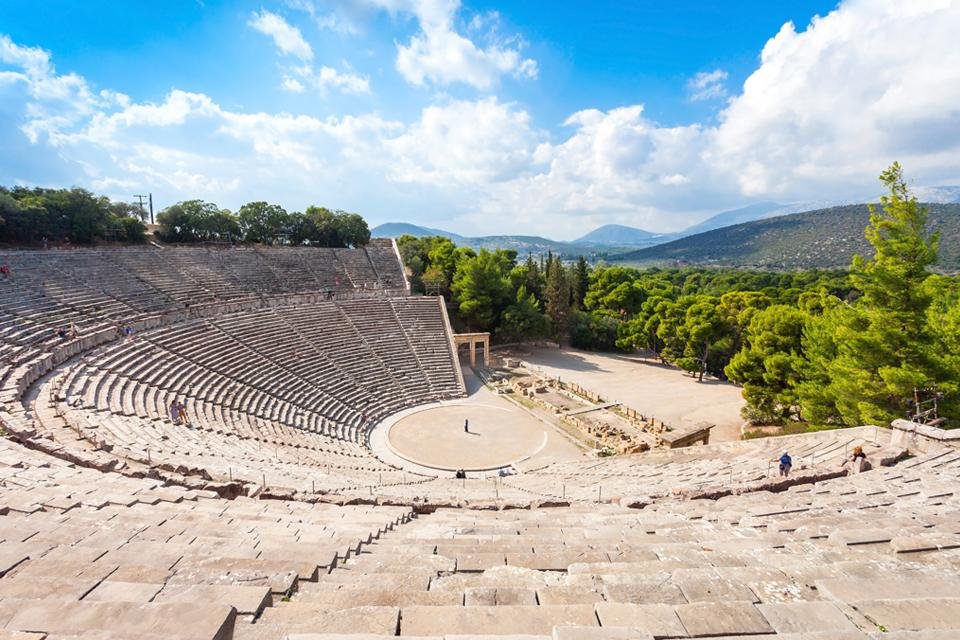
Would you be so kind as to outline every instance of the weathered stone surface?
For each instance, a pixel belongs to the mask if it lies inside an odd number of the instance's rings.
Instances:
[[[690,637],[702,637],[740,634],[744,635],[773,633],[772,627],[754,605],[749,603],[719,603],[715,602],[678,605],[675,610]]]
[[[614,583],[604,582],[604,596],[606,601],[610,602],[640,604],[683,604],[688,602],[678,586],[670,582],[658,580],[636,580],[638,581]]]
[[[674,579],[688,602],[730,602],[734,601],[751,602],[759,602],[758,598],[749,587],[737,582],[717,577],[713,578],[696,575],[688,576],[682,574]]]
[[[472,571],[483,571],[493,567],[506,565],[504,553],[486,552],[479,553],[461,553],[456,556],[457,567],[457,571],[463,572]]]
[[[608,562],[608,557],[606,553],[595,551],[590,552],[546,553],[527,553],[523,554],[511,553],[506,553],[506,564],[516,566],[539,570],[566,571],[570,564],[588,562]]]
[[[336,590],[312,591],[297,595],[297,601],[310,603],[318,606],[341,607],[379,606],[400,607],[421,605],[426,606],[454,606],[463,604],[463,592],[452,589],[448,590],[428,591],[397,589],[372,589],[364,587],[346,587]]]
[[[395,607],[358,607],[342,609],[321,606],[319,607],[291,602],[265,609],[260,619],[266,623],[277,624],[300,633],[375,634],[387,636],[396,635],[400,610]]]
[[[634,629],[619,627],[571,627],[555,627],[552,640],[653,640],[653,635]]]
[[[7,630],[30,631],[43,631],[51,634],[72,635],[105,631],[117,636],[134,638],[149,634],[165,635],[171,638],[207,638],[211,640],[227,640],[231,636],[236,613],[232,608],[218,605],[186,604],[146,604],[79,602],[74,603],[58,602],[29,601],[24,603],[6,626]]]
[[[549,586],[541,587],[536,590],[537,598],[540,605],[547,605],[589,604],[603,601],[603,597],[601,593],[589,587],[576,585],[563,585],[561,586]]]
[[[960,627],[960,598],[932,598],[893,600],[872,600],[852,603],[857,610],[880,627],[892,631],[951,630]]]
[[[596,612],[602,627],[626,627],[658,637],[685,637],[687,633],[673,606],[662,604],[635,604],[601,603],[596,605]]]
[[[943,534],[937,535],[920,535],[898,536],[893,537],[890,541],[890,548],[897,553],[908,553],[952,549],[960,547],[960,536]]]
[[[127,582],[108,580],[101,583],[85,597],[84,601],[144,603],[150,603],[163,587],[163,584],[136,582]]]
[[[270,589],[265,586],[260,587],[236,585],[168,585],[154,598],[155,602],[187,603],[192,602],[214,603],[232,606],[242,615],[257,615],[272,602]]]
[[[870,580],[850,579],[838,579],[820,580],[815,583],[818,591],[828,597],[845,602],[873,600],[923,598],[952,597],[960,592],[960,579],[951,577],[913,576],[909,579],[894,577],[875,578]]]
[[[550,635],[554,626],[588,626],[597,625],[593,607],[588,605],[542,606],[413,607],[407,607],[402,610],[400,635],[406,636],[475,634],[480,635],[499,635],[522,634]]]
[[[822,601],[820,602],[797,602],[777,604],[763,604],[757,605],[758,609],[778,634],[795,633],[856,631],[855,625],[832,603]]]

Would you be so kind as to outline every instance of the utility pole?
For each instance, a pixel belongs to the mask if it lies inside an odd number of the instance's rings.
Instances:
[[[146,218],[146,211],[144,207],[145,202],[148,196],[144,195],[137,194],[137,195],[132,196],[137,199],[137,202],[141,210],[141,218]]]
[[[143,218],[146,218],[146,212],[144,205],[147,201],[149,205],[149,212],[150,224],[154,224],[154,215],[152,197],[152,193],[145,195],[137,194],[132,197],[136,198],[141,210]]]

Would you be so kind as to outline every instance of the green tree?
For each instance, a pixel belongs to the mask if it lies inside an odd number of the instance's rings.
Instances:
[[[490,331],[498,324],[501,314],[511,300],[511,294],[507,278],[511,266],[506,257],[499,252],[494,253],[483,249],[476,256],[463,259],[459,262],[452,286],[453,301],[456,305],[459,316],[478,330]]]
[[[526,290],[525,286],[521,285],[517,290],[516,299],[514,303],[505,309],[498,332],[499,336],[508,341],[514,341],[541,338],[545,336],[548,330],[548,319],[542,312],[536,298]]]
[[[847,424],[885,424],[903,414],[914,387],[925,387],[937,384],[952,391],[955,383],[945,378],[947,371],[929,324],[928,312],[931,304],[930,288],[925,283],[930,277],[929,268],[936,260],[939,235],[926,232],[927,211],[909,192],[899,164],[895,163],[879,177],[890,193],[881,198],[881,209],[870,206],[870,222],[864,234],[875,250],[872,259],[855,256],[851,266],[851,282],[862,294],[850,312],[842,314],[836,330],[836,356],[826,367],[830,382],[829,388],[842,421]]]
[[[679,335],[685,344],[682,357],[676,359],[676,364],[689,372],[698,374],[698,381],[702,381],[708,367],[716,342],[723,338],[729,330],[719,310],[716,300],[705,296],[700,296],[698,300],[687,309],[683,325],[679,327]]]
[[[261,201],[246,203],[237,211],[237,216],[240,232],[246,242],[269,244],[275,244],[282,240],[290,223],[290,218],[286,211],[280,206]]]
[[[782,423],[796,415],[799,403],[797,387],[802,378],[806,363],[803,352],[802,339],[808,316],[797,307],[786,305],[773,305],[755,313],[750,321],[745,346],[735,354],[724,370],[729,379],[743,385],[743,395],[747,403],[743,415],[756,422],[771,423]]]
[[[371,235],[369,228],[365,220],[359,214],[340,211],[336,211],[333,217],[333,228],[336,237],[336,241],[340,246],[353,247],[360,247],[365,245],[369,242]],[[336,245],[325,245],[328,246],[338,246]]]
[[[619,318],[631,315],[639,310],[646,296],[639,274],[635,269],[623,267],[606,267],[595,269],[591,276],[589,286],[585,294],[585,308],[592,312]]]
[[[579,309],[583,309],[587,292],[590,284],[589,277],[589,269],[586,260],[583,256],[579,256],[572,275],[572,294],[573,298],[572,303],[574,308]]]
[[[559,342],[567,332],[570,307],[570,289],[566,271],[560,259],[550,256],[547,266],[546,287],[545,293],[546,311],[550,321],[551,333]]]

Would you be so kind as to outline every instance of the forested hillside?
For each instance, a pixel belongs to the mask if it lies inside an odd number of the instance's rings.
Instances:
[[[686,263],[700,265],[746,267],[775,269],[846,268],[855,254],[871,256],[874,250],[863,234],[869,220],[867,205],[848,205],[793,214],[735,225],[698,234],[660,245],[623,254],[611,259],[641,265]],[[941,233],[938,269],[951,272],[960,271],[960,204],[928,204],[929,215],[927,229]]]
[[[548,337],[586,349],[651,352],[703,380],[707,374],[742,384],[747,405],[744,416],[758,423],[796,423],[813,427],[886,423],[928,408],[910,403],[936,396],[949,426],[960,425],[960,277],[930,273],[939,251],[956,265],[957,243],[954,230],[942,221],[957,218],[955,207],[922,207],[910,195],[898,164],[892,165],[880,178],[889,191],[872,214],[861,217],[858,206],[824,211],[817,215],[853,226],[833,229],[830,235],[848,239],[863,254],[834,271],[809,269],[785,271],[696,267],[636,269],[624,266],[598,266],[591,269],[583,258],[571,263],[549,256],[518,262],[516,250],[475,251],[444,238],[401,238],[398,242],[414,291],[446,295],[457,325],[490,332],[501,342]],[[812,225],[805,216],[790,216],[795,227],[812,226],[826,235],[826,225]],[[822,247],[825,241],[814,234],[808,242]],[[945,232],[939,237],[929,229],[938,227]]]

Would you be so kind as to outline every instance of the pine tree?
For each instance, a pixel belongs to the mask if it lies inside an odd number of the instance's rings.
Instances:
[[[573,298],[572,303],[575,308],[580,309],[584,309],[584,302],[589,285],[589,271],[587,263],[583,256],[579,256],[578,260],[574,269],[573,274],[572,294]]]
[[[836,357],[824,367],[830,382],[828,392],[842,421],[847,424],[883,424],[902,416],[915,387],[924,387],[944,382],[944,363],[938,352],[928,320],[931,297],[926,282],[930,276],[929,268],[936,260],[939,236],[926,233],[927,210],[910,195],[899,164],[895,163],[879,177],[890,193],[881,198],[882,211],[870,206],[870,223],[864,233],[876,252],[871,259],[855,256],[851,266],[851,282],[863,294],[853,307],[836,314],[837,323],[832,338],[836,345]]]
[[[548,256],[547,269],[547,280],[545,296],[546,302],[546,311],[551,323],[551,332],[558,341],[562,340],[568,328],[568,320],[570,309],[570,290],[566,272],[559,258],[553,258],[552,254]]]

